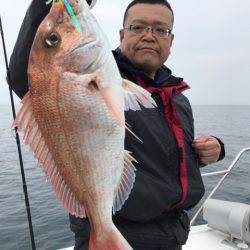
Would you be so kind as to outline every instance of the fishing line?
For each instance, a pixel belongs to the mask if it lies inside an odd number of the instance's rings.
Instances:
[[[17,131],[17,126],[15,126],[15,134],[17,147],[18,151],[20,167],[22,179],[23,187],[23,191],[25,199],[26,210],[28,219],[30,235],[32,250],[35,250],[36,248],[32,223],[32,221],[30,209],[29,200],[26,182],[25,173],[23,163],[21,148],[20,142],[19,135]],[[0,18],[0,29],[4,54],[5,63],[6,67],[6,72],[7,76],[6,79],[9,86],[9,91],[12,109],[13,120],[14,119],[16,118],[16,114],[14,100],[13,95],[12,86],[10,78],[10,72],[9,68],[8,63],[6,48],[5,44],[4,35],[1,18],[1,15]]]
[[[73,10],[72,9],[70,5],[67,1],[68,0],[62,0],[63,3],[67,9],[68,12],[72,20],[72,21],[74,24],[77,30],[80,34],[82,34],[82,30],[81,27],[78,22]]]
[[[65,9],[66,8],[77,31],[81,34],[83,33],[80,25],[74,13],[74,12],[69,3],[67,0],[48,0],[47,2],[46,0],[46,5],[58,3],[60,4],[59,7],[59,8],[63,8],[65,5]]]

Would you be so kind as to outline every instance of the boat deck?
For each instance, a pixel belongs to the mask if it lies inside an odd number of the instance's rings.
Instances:
[[[232,250],[239,249],[250,250],[250,247],[243,248],[237,247],[237,244],[241,242],[236,242],[232,243],[228,241],[228,235],[225,234],[216,230],[212,229],[206,225],[200,225],[198,226],[193,226],[191,229],[189,237],[186,245],[183,246],[183,250]],[[60,250],[73,250],[73,247],[69,247],[71,248],[65,248]]]
[[[183,245],[183,250],[228,250],[243,249],[250,250],[249,246],[247,247],[244,243],[242,248],[236,246],[241,243],[239,242],[241,241],[234,241],[233,243],[229,241],[229,236],[219,231],[215,230],[211,228],[206,225],[201,225],[199,226],[195,226],[191,228],[190,234],[186,245],[184,247]]]

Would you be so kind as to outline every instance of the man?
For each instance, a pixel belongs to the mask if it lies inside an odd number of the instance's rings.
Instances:
[[[121,75],[150,91],[158,106],[154,109],[144,109],[140,112],[126,111],[126,121],[132,126],[132,130],[142,139],[143,143],[138,142],[130,134],[126,134],[125,143],[125,148],[132,152],[137,161],[136,181],[131,193],[121,210],[114,215],[113,219],[115,224],[134,249],[139,250],[167,249],[172,250],[180,249],[187,239],[189,228],[188,217],[184,211],[196,205],[203,195],[204,189],[200,174],[199,167],[224,158],[224,147],[221,141],[211,136],[203,136],[194,140],[194,132],[192,111],[188,99],[181,93],[189,87],[181,78],[174,77],[169,69],[163,65],[168,58],[174,37],[172,33],[174,17],[170,4],[164,0],[134,0],[128,5],[124,18],[124,28],[120,30],[120,47],[114,53]],[[24,20],[10,63],[11,78],[14,90],[21,98],[26,92],[29,87],[24,85],[27,79],[27,71],[28,55],[37,27],[49,10],[42,0],[34,0],[31,5]],[[89,231],[89,223],[87,219],[83,220],[70,215],[71,228],[75,235],[75,249],[88,249]]]

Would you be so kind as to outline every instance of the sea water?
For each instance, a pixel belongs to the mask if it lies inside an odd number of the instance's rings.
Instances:
[[[14,131],[11,128],[12,118],[10,105],[0,106],[0,249],[10,250],[20,249],[22,250],[31,249],[28,223],[23,192],[21,177]],[[31,210],[34,233],[37,249],[44,249],[53,250],[65,247],[72,246],[74,242],[74,236],[69,227],[68,214],[57,200],[48,183],[47,183],[39,165],[35,161],[27,146],[22,146],[23,158]],[[250,106],[193,106],[196,136],[211,135],[218,137],[225,143],[226,151],[226,158],[222,161],[205,167],[200,171],[205,172],[220,170],[227,168],[239,151],[243,148],[250,147]],[[221,199],[235,201],[250,204],[250,153],[239,161],[235,168],[214,197]],[[218,181],[220,177],[215,177],[211,178],[205,177],[204,181],[207,191],[205,197]],[[197,207],[189,212],[191,218]],[[197,222],[202,222],[201,217]]]

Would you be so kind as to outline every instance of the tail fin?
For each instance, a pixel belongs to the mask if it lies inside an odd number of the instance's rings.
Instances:
[[[106,234],[104,239],[98,240],[94,237],[92,230],[91,232],[89,246],[89,250],[132,250],[132,248],[126,240],[114,225],[112,232],[111,230],[107,235]]]

